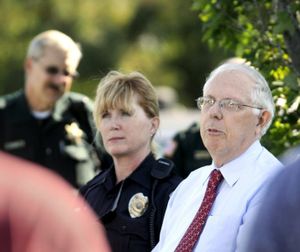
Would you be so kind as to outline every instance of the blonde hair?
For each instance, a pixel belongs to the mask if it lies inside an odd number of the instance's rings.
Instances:
[[[59,31],[55,30],[49,30],[44,32],[43,32],[34,37],[29,46],[27,52],[27,58],[39,59],[44,53],[47,48],[54,48],[62,51],[66,53],[66,55],[75,66],[77,66],[82,56],[82,53],[79,44],[73,41],[70,37],[63,33]]]
[[[154,88],[148,79],[142,74],[138,72],[132,72],[128,74],[124,74],[117,71],[111,71],[103,78],[102,78],[98,86],[95,100],[94,117],[95,123],[98,129],[102,113],[110,109],[121,108],[125,111],[129,112],[132,110],[131,105],[134,96],[137,95],[139,104],[143,109],[149,118],[159,117],[159,111],[158,100],[157,95]]]

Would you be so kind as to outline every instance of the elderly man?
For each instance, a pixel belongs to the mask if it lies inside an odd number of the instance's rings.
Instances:
[[[15,155],[40,164],[58,173],[75,187],[82,185],[94,176],[95,169],[99,168],[101,153],[96,153],[94,146],[94,128],[92,116],[92,103],[86,96],[69,92],[71,88],[73,80],[78,74],[76,70],[82,55],[79,46],[68,36],[61,32],[54,30],[49,30],[38,35],[32,40],[29,46],[24,66],[25,72],[25,89],[0,98],[0,149]]]
[[[225,63],[211,73],[203,88],[203,97],[197,98],[197,103],[200,110],[200,131],[204,144],[212,157],[213,161],[211,165],[206,166],[191,173],[188,178],[181,183],[174,192],[168,204],[160,236],[160,241],[153,251],[197,251],[214,252],[219,251],[226,252],[237,251],[242,248],[257,209],[263,203],[261,199],[269,180],[283,165],[267,150],[260,143],[260,138],[267,130],[271,123],[274,112],[274,105],[271,92],[266,81],[260,73],[247,64]]]

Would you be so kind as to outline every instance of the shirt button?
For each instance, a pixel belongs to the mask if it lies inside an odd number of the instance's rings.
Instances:
[[[52,153],[52,149],[50,148],[46,148],[45,153],[46,151],[46,155],[51,155]]]
[[[124,231],[128,228],[127,227],[126,225],[122,225],[121,227],[122,231]]]

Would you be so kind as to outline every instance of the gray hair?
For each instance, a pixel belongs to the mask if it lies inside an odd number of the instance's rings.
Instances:
[[[205,83],[203,87],[203,93],[207,88],[208,84],[218,75],[221,73],[229,71],[238,71],[243,73],[250,77],[253,82],[253,88],[251,94],[250,94],[252,102],[257,106],[261,107],[268,111],[271,115],[271,119],[269,121],[262,130],[261,135],[265,134],[270,126],[274,117],[275,111],[275,107],[274,102],[270,88],[267,82],[261,73],[253,67],[245,63],[224,63],[211,72]],[[253,109],[253,113],[257,113],[257,109]]]
[[[55,48],[61,50],[66,53],[68,58],[73,62],[73,64],[77,66],[82,56],[82,53],[79,44],[73,41],[70,37],[63,33],[59,31],[55,30],[49,30],[39,34],[31,41],[27,51],[27,58],[38,59],[43,56],[44,51],[48,48]]]

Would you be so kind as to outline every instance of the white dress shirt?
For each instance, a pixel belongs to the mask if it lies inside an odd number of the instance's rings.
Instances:
[[[281,163],[267,150],[262,146],[259,141],[255,141],[242,155],[221,167],[220,170],[224,178],[218,189],[218,193],[212,208],[210,212],[205,226],[195,246],[194,251],[209,252],[225,252],[242,251],[245,237],[246,237],[257,212],[257,208],[263,203],[262,197],[269,181],[282,167]],[[170,252],[174,251],[191,223],[202,202],[204,196],[211,171],[216,168],[214,164],[203,167],[192,172],[177,188],[173,193],[168,205],[165,215],[160,235],[160,240],[156,247],[151,251],[156,252]]]

